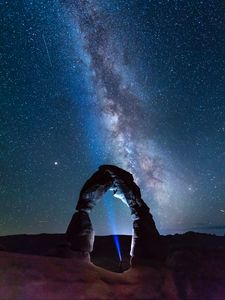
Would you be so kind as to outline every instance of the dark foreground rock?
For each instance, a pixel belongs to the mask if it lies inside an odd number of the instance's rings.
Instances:
[[[131,236],[119,236],[123,259],[122,267],[127,270],[122,273],[114,273],[120,271],[118,257],[112,236],[102,237],[96,237],[93,251],[90,259],[77,251],[72,251],[66,244],[64,235],[50,235],[46,234],[40,235],[24,235],[0,237],[0,243],[6,251],[0,251],[0,300],[57,299],[121,299],[188,300],[225,300],[225,238],[211,235],[192,233],[182,235],[166,236],[161,236],[161,242],[165,252],[156,259],[143,261],[144,263],[133,268],[129,268],[129,253]]]
[[[225,273],[224,256],[210,260],[208,256],[203,257],[190,252],[177,252],[168,257],[166,263],[153,261],[149,262],[147,266],[140,266],[132,268],[121,274],[108,271],[94,265],[87,260],[75,255],[69,259],[54,257],[48,257],[10,253],[0,251],[0,299],[9,300],[15,300],[19,299],[28,300],[72,299],[76,300],[83,299],[109,299],[130,300],[135,299],[164,300],[225,300]]]

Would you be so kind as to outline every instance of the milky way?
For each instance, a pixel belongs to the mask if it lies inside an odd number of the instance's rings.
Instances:
[[[0,234],[36,233],[45,232],[65,232],[83,184],[101,164],[115,164],[131,172],[141,189],[143,199],[149,206],[161,234],[196,230],[224,235],[225,187],[225,57],[224,53],[225,33],[224,2],[219,0],[189,1],[92,0],[87,1],[69,0],[38,0],[8,1],[4,0],[0,2],[1,20],[0,54],[1,70],[0,108],[1,112],[0,133],[0,172]],[[129,209],[109,192],[93,211],[91,217],[97,234],[130,234],[132,226]]]
[[[173,213],[180,214],[177,196],[173,198],[172,191],[173,187],[177,185],[177,195],[179,195],[179,190],[178,186],[186,186],[184,182],[174,175],[174,168],[169,160],[157,146],[149,131],[145,126],[147,119],[151,117],[145,113],[145,101],[132,82],[132,73],[126,65],[126,60],[125,51],[120,45],[120,41],[116,39],[115,35],[110,27],[110,22],[93,1],[81,1],[73,5],[69,5],[70,12],[72,12],[75,23],[79,28],[83,46],[83,52],[88,58],[88,67],[91,74],[91,84],[93,84],[94,90],[91,114],[95,114],[96,122],[100,124],[101,130],[101,138],[104,142],[103,146],[108,156],[108,163],[113,163],[127,170],[133,174],[136,182],[140,185],[145,200],[150,206],[154,204],[158,214],[157,222],[163,221],[165,227],[167,219]],[[178,220],[174,218],[175,224]]]

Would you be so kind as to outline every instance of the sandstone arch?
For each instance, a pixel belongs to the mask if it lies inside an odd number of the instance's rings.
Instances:
[[[93,250],[94,236],[94,232],[89,215],[93,207],[97,204],[108,189],[112,189],[115,195],[128,203],[133,220],[133,231],[130,255],[132,264],[138,261],[148,259],[155,255],[158,250],[159,234],[157,230],[152,216],[149,211],[149,208],[142,199],[139,187],[135,183],[132,175],[128,172],[118,167],[111,165],[102,165],[87,181],[81,190],[78,202],[76,207],[76,211],[73,216],[66,233],[66,237],[70,244],[72,250],[82,252],[87,254]]]

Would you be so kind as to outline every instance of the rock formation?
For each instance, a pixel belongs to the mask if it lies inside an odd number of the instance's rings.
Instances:
[[[115,196],[126,202],[130,208],[131,214],[133,221],[133,231],[131,249],[130,253],[131,257],[131,262],[133,266],[144,260],[153,258],[157,255],[159,248],[159,234],[157,230],[152,216],[149,211],[149,208],[142,199],[139,187],[135,183],[132,175],[128,172],[118,167],[111,165],[102,165],[89,179],[84,185],[81,190],[75,213],[73,216],[66,233],[67,239],[70,243],[72,250],[89,254],[93,249],[94,237],[94,233],[89,215],[92,209],[100,200],[108,189],[112,190]]]

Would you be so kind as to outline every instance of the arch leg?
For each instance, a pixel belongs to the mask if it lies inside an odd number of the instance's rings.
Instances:
[[[66,237],[69,242],[70,242],[71,248],[72,250],[82,252],[86,252],[90,253],[93,249],[94,237],[94,232],[88,213],[84,211],[77,211],[73,216],[71,220],[66,233]]]
[[[150,213],[149,213],[144,216],[142,216],[138,219],[134,220],[133,225],[133,230],[131,248],[130,254],[131,256],[131,265],[134,266],[142,263],[142,261],[146,263],[146,260],[150,260],[155,258],[159,255],[160,247],[160,235],[156,227],[153,219]]]

